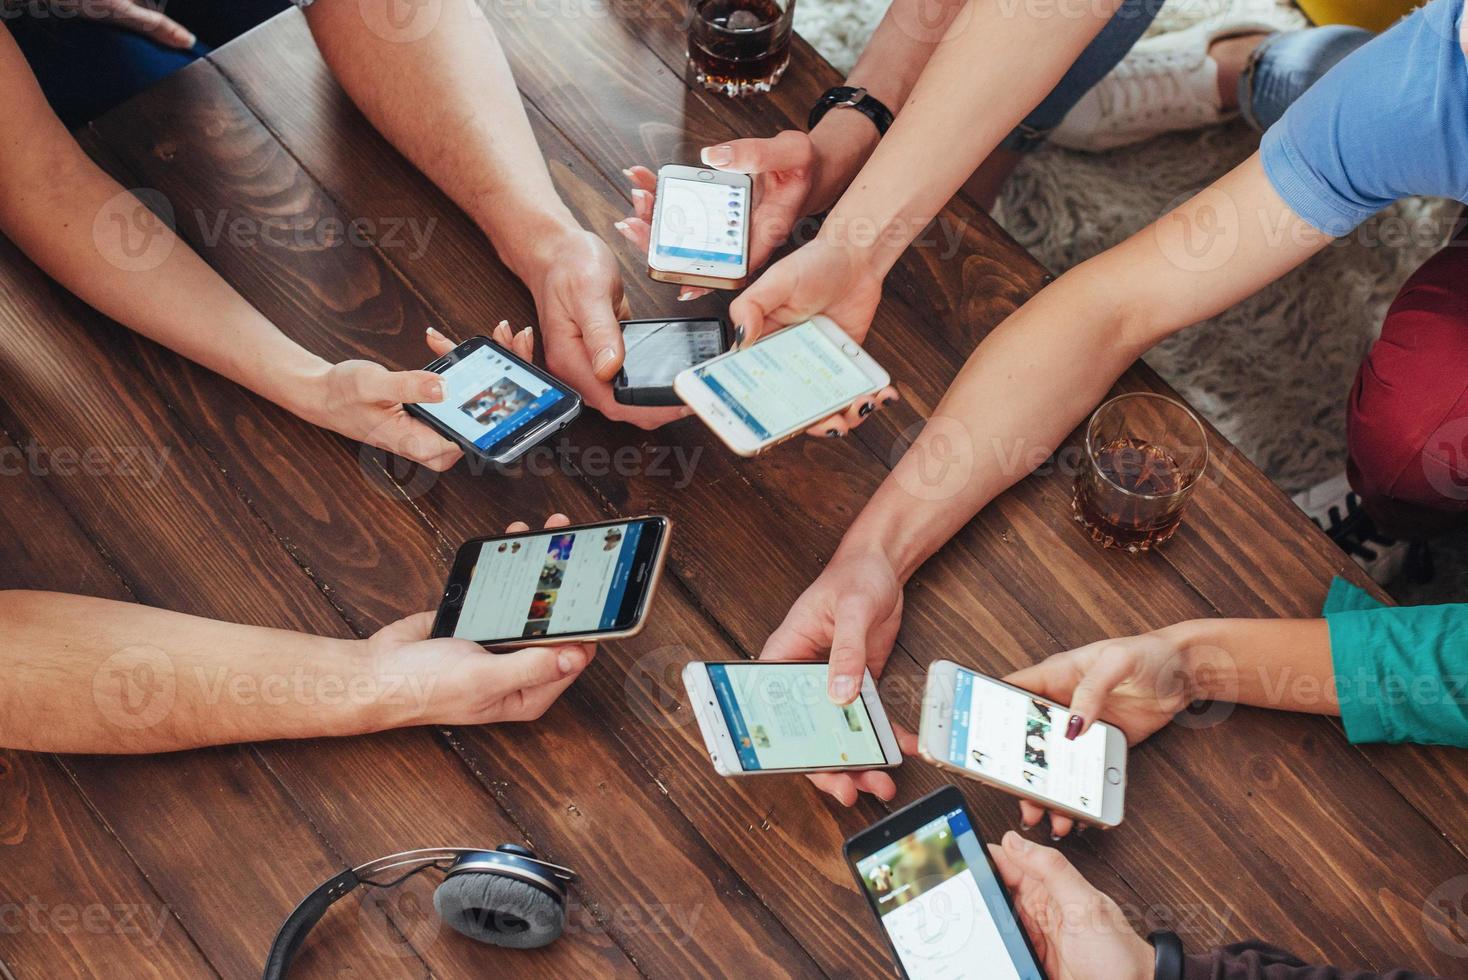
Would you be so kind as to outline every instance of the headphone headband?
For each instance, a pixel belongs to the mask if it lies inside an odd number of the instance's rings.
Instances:
[[[565,900],[569,885],[578,879],[571,869],[540,860],[526,847],[507,843],[495,849],[451,847],[417,849],[384,856],[344,871],[320,884],[297,905],[278,930],[268,954],[263,976],[264,980],[283,980],[295,955],[309,932],[333,904],[359,886],[390,887],[431,867],[443,871],[446,878],[462,873],[473,872],[505,876],[530,884],[560,902]],[[401,869],[408,869],[388,881],[372,880],[378,876]]]

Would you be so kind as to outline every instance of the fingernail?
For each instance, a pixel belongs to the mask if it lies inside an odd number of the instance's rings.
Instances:
[[[640,202],[649,196],[647,191],[640,188],[635,188],[630,192],[634,202]]]
[[[736,325],[734,332],[734,347],[738,348],[738,347],[742,346],[745,335],[745,327],[742,325]]]
[[[859,410],[859,416],[864,417],[869,416],[875,409],[875,403],[871,402],[864,403]]]
[[[436,328],[430,326],[426,328],[426,331],[429,335],[442,338],[444,335],[439,332]]]
[[[680,291],[676,299],[681,302],[693,299],[692,290],[685,289]]]
[[[629,231],[629,227],[623,219],[618,221],[614,222],[614,228],[619,232],[626,235]]]
[[[1072,715],[1069,720],[1065,734],[1066,740],[1073,740],[1077,738],[1081,730],[1085,720],[1079,715]]]
[[[715,146],[702,148],[700,155],[702,160],[706,165],[716,167],[727,165],[732,158],[732,148],[727,145],[719,145]]]
[[[569,652],[562,652],[558,658],[558,665],[562,674],[565,675],[572,673],[579,667],[579,659],[573,654]]]
[[[881,403],[885,406],[888,406],[898,401],[898,397],[894,395],[890,395],[883,399]]]
[[[516,339],[523,339],[533,335],[533,327],[527,326],[516,335]]]
[[[848,676],[842,676],[833,679],[829,686],[829,696],[832,701],[844,705],[852,700],[856,692],[856,680]]]
[[[430,399],[434,401],[441,401],[445,395],[445,385],[441,382],[430,382],[428,389]]]
[[[1034,825],[1022,821],[1020,825],[1021,831],[1025,833],[1029,832],[1033,829]]]
[[[630,168],[625,168],[621,170],[622,174],[629,179],[635,179],[635,176],[633,172]]]
[[[838,437],[841,435],[841,431],[836,428],[830,428],[825,431],[825,437],[832,438]]]
[[[1048,836],[1052,842],[1059,842],[1063,839],[1061,836],[1053,832]]]
[[[593,360],[593,367],[594,371],[599,371],[606,365],[612,362],[615,358],[615,351],[609,346],[598,351]]]
[[[187,33],[184,35],[185,41],[185,46],[191,49],[195,47],[197,43],[197,38],[195,34],[191,33]]]

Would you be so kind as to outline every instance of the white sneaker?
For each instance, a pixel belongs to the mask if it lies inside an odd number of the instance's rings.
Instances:
[[[1223,13],[1182,30],[1144,38],[1136,44],[1126,58],[1082,98],[1050,135],[1050,141],[1065,148],[1097,152],[1137,143],[1163,133],[1211,126],[1233,116],[1222,111],[1217,87],[1218,65],[1207,53],[1214,40],[1251,33],[1268,33],[1279,29],[1279,18],[1272,16],[1270,7],[1246,0]]]
[[[1292,498],[1296,504],[1378,583],[1386,584],[1396,578],[1406,564],[1410,543],[1386,537],[1379,532],[1369,517],[1360,507],[1359,496],[1351,489],[1346,474],[1342,473]]]

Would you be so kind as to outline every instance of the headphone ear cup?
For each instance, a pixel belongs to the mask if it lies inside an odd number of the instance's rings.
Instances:
[[[496,873],[464,871],[450,876],[439,885],[434,894],[434,906],[441,920],[463,935],[481,942],[504,947],[526,949],[544,946],[558,938],[564,931],[566,912],[563,901],[528,883]]]

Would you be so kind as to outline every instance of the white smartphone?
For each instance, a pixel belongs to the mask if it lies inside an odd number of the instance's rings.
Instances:
[[[1074,741],[1064,738],[1070,715],[1069,708],[943,659],[932,663],[928,674],[920,726],[920,753],[925,760],[1092,825],[1115,828],[1124,818],[1127,746],[1123,731],[1099,720]]]
[[[659,281],[722,289],[741,288],[747,281],[752,180],[750,175],[670,164],[659,169],[648,256],[649,276]]]
[[[674,381],[675,392],[735,453],[750,457],[795,436],[817,422],[850,407],[857,399],[875,394],[891,383],[887,372],[831,319],[818,315],[807,322],[779,330],[747,348],[726,353],[680,373]]]
[[[901,753],[870,673],[865,673],[860,698],[844,707],[833,704],[827,694],[828,664],[821,662],[735,661],[688,663],[682,677],[694,713],[716,771],[725,776],[894,768],[902,762]]]

